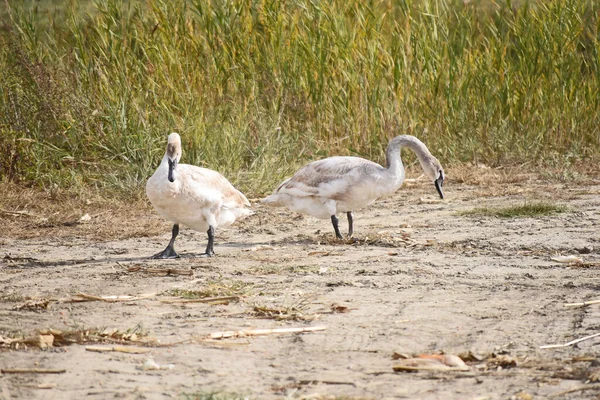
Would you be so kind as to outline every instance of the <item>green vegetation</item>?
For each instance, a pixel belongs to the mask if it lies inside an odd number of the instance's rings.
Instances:
[[[478,208],[460,213],[461,215],[474,216],[489,216],[503,218],[528,217],[535,217],[546,216],[569,211],[567,207],[563,205],[559,205],[543,202],[526,203],[522,205],[517,205],[498,208],[492,208],[486,207],[482,208]]]
[[[383,162],[383,151],[390,137],[407,132],[421,138],[444,164],[459,161],[482,161],[489,165],[526,160],[560,162],[580,159],[600,153],[600,3],[593,0],[563,0],[514,4],[497,1],[422,0],[336,1],[234,0],[62,1],[41,8],[44,2],[8,0],[0,13],[3,23],[0,33],[0,179],[54,187],[99,187],[138,191],[161,159],[168,132],[180,131],[184,144],[184,162],[202,165],[221,171],[243,191],[260,194],[308,160],[335,154],[355,154]]]

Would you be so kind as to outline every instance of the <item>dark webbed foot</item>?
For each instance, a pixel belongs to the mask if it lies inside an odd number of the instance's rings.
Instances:
[[[168,247],[164,250],[156,254],[151,257],[153,259],[171,259],[180,258],[179,254],[177,254],[173,247]]]
[[[174,243],[177,236],[179,232],[179,224],[174,224],[172,231],[172,237],[167,247],[161,252],[156,254],[151,257],[153,259],[172,259],[181,257],[176,253],[174,247]]]

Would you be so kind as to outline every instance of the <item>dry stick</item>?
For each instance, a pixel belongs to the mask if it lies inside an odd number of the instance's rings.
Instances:
[[[459,371],[469,371],[469,366],[459,367],[451,367],[444,364],[434,365],[425,365],[417,366],[397,364],[393,366],[393,370],[398,372],[399,371]]]
[[[0,213],[2,213],[12,215],[21,215],[38,218],[45,218],[41,216],[31,213],[27,211],[12,211],[1,209],[0,208]]]
[[[576,303],[569,303],[563,305],[566,307],[581,307],[589,305],[598,304],[600,304],[600,300],[593,300],[591,301],[587,301]]]
[[[223,297],[204,298],[200,299],[186,299],[164,300],[159,300],[163,303],[185,304],[186,303],[209,303],[221,301],[234,301],[239,299],[239,296],[227,296]]]
[[[596,389],[600,389],[600,384],[596,384],[592,385],[588,385],[580,386],[563,391],[552,394],[550,397],[560,397],[570,393],[581,391]]]
[[[134,266],[127,269],[128,272],[141,272],[161,274],[172,275],[193,275],[193,271],[190,269],[180,269],[170,268],[166,269],[154,268],[145,268]]]
[[[40,389],[53,389],[57,387],[57,384],[55,383],[42,383],[37,385],[29,384],[25,384],[17,385],[17,386],[25,388]]]
[[[67,371],[64,369],[52,369],[30,368],[16,368],[10,369],[0,369],[0,373],[42,373],[55,374],[64,373]]]
[[[580,342],[599,336],[600,336],[600,332],[595,334],[591,335],[574,340],[564,344],[560,344],[548,345],[540,346],[540,349],[558,348],[567,347]]]
[[[88,346],[84,349],[87,351],[96,352],[118,352],[134,354],[142,354],[147,353],[151,351],[151,349],[145,348],[136,347],[128,346],[115,346],[111,347],[97,346]]]
[[[253,336],[257,336],[274,334],[287,333],[301,333],[308,332],[321,331],[327,328],[323,326],[318,326],[316,327],[294,328],[259,329],[249,330],[233,331],[229,331],[215,332],[209,335],[208,334],[208,338],[213,339],[236,338],[240,337]]]
[[[90,301],[118,302],[138,300],[150,298],[156,296],[156,293],[149,294],[138,296],[127,296],[107,297],[103,297],[95,296],[79,292],[75,295],[77,296]]]

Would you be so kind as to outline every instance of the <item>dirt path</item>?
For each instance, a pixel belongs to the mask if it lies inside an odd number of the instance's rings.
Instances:
[[[65,368],[62,374],[0,374],[0,399],[60,399],[99,398],[149,399],[172,398],[213,391],[235,393],[257,399],[306,398],[509,399],[546,398],[581,386],[595,373],[598,337],[567,348],[540,349],[541,345],[562,343],[600,331],[600,305],[583,308],[564,308],[564,303],[600,298],[599,266],[571,267],[550,260],[555,255],[579,254],[587,262],[600,262],[600,186],[544,185],[524,182],[507,189],[463,185],[447,186],[448,201],[442,203],[433,201],[435,193],[427,184],[404,188],[395,195],[355,214],[357,243],[334,243],[330,223],[257,206],[256,215],[231,229],[218,231],[214,259],[196,258],[206,245],[205,237],[184,228],[176,246],[184,258],[172,261],[147,260],[147,256],[163,249],[171,232],[166,222],[163,236],[102,242],[65,234],[60,238],[0,239],[0,368]],[[2,347],[1,337],[33,334],[37,329],[82,330],[98,327],[138,332],[163,344],[183,342],[169,347],[151,347],[148,354],[86,352],[86,343],[47,349]],[[453,354],[471,352],[482,357],[466,372],[393,372],[393,352],[411,355],[442,352]],[[570,207],[571,212],[546,217],[505,219],[463,216],[457,212],[484,206],[497,207],[523,203],[525,199],[553,200]],[[273,335],[208,342],[197,339],[220,330],[321,326],[327,330],[312,333]],[[158,294],[151,298],[125,302],[50,302],[48,308],[22,309],[28,299],[67,299],[79,291],[97,296]],[[218,305],[166,303],[160,300],[197,293],[215,296],[241,296],[241,300]],[[591,382],[589,390],[575,390],[559,398],[582,399],[600,395],[600,390]],[[150,356],[159,364],[174,364],[173,370],[147,371],[136,369]],[[191,270],[193,275],[164,276],[143,271],[148,268]],[[489,357],[492,353],[518,364],[499,369]]]

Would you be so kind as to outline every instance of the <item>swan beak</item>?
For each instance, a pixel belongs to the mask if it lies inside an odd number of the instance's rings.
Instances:
[[[443,179],[444,178],[440,177],[434,181],[435,186],[437,191],[439,194],[441,199],[444,199],[444,195],[442,189],[443,183]]]
[[[174,171],[177,165],[177,161],[175,160],[168,159],[168,179],[170,182],[174,182],[175,180],[175,178]]]

